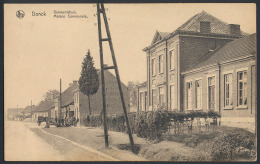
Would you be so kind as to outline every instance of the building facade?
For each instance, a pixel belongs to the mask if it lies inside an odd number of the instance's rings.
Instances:
[[[146,110],[152,110],[156,109],[161,106],[162,106],[170,110],[183,111],[183,101],[184,92],[183,94],[184,82],[181,73],[196,61],[203,57],[206,54],[231,41],[241,38],[246,34],[240,30],[240,25],[228,24],[203,11],[200,13],[194,16],[172,33],[168,33],[156,31],[151,45],[143,49],[146,53],[147,65],[147,82],[146,89],[147,95]]]
[[[184,86],[183,90],[184,96],[184,111],[194,110],[207,111],[212,110],[220,113],[222,117],[221,120],[222,124],[230,125],[234,124],[242,126],[248,125],[254,127],[256,112],[256,60],[256,33],[231,42],[209,53],[199,60],[182,74],[184,81]]]
[[[147,65],[147,82],[138,86],[139,90],[138,94],[139,106],[138,111],[147,111],[154,110],[164,106],[167,110],[187,112],[192,111],[214,111],[220,113],[222,117],[221,123],[238,126],[238,122],[246,122],[253,125],[255,123],[256,99],[256,34],[249,35],[240,30],[240,25],[226,23],[203,11],[193,17],[172,33],[168,33],[156,31],[151,45],[143,49],[146,53]]]

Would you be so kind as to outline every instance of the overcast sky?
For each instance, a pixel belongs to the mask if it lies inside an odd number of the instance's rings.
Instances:
[[[91,4],[27,4],[20,5],[10,4],[5,6],[4,35],[5,39],[4,62],[5,108],[15,107],[23,107],[30,105],[31,99],[36,106],[43,98],[44,93],[51,89],[59,89],[59,79],[62,78],[62,90],[64,91],[73,80],[78,80],[81,72],[81,63],[89,48],[94,59],[96,69],[100,67],[97,25],[97,17],[93,15],[96,13],[96,8]],[[144,47],[149,46],[157,30],[164,32],[172,32],[194,15],[204,10],[210,14],[230,24],[240,24],[242,31],[249,33],[256,33],[256,9],[254,4],[104,4],[108,9],[107,14],[110,19],[109,22],[115,53],[121,79],[126,85],[128,81],[137,81],[142,82],[146,80],[146,59],[145,54],[142,50]],[[78,15],[87,15],[89,18],[54,18],[54,10],[59,11],[63,11],[67,10],[76,11]],[[104,54],[104,63],[112,64],[110,52],[105,45]],[[23,10],[25,14],[25,18],[19,19],[15,16],[18,10]],[[32,15],[32,11],[39,12],[45,12],[47,16],[37,17]]]

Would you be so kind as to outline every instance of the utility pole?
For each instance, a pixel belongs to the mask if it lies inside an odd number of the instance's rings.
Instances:
[[[61,113],[62,103],[61,90],[61,77],[60,80],[60,99],[59,112],[59,119],[61,119]]]
[[[105,144],[107,148],[108,146],[108,138],[106,121],[106,109],[105,90],[104,71],[105,70],[110,69],[114,69],[115,71],[116,76],[121,100],[125,118],[127,126],[127,132],[129,136],[131,150],[135,153],[134,143],[130,126],[127,113],[121,85],[121,82],[119,74],[116,60],[112,42],[111,36],[109,28],[106,14],[105,9],[103,3],[99,4],[98,2],[97,4],[97,8],[98,28],[99,43],[100,51],[100,60],[101,72],[102,90],[103,106],[104,122],[104,126]],[[103,59],[103,51],[102,42],[104,41],[108,41],[110,49],[113,62],[113,66],[104,66]],[[101,24],[100,15],[102,12],[103,16],[103,17],[107,35],[107,38],[102,38],[101,28]],[[100,7],[101,5],[101,9]]]

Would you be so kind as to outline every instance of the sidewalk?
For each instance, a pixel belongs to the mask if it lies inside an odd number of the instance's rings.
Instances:
[[[51,126],[51,128],[44,128],[44,125],[38,126],[34,124],[28,125],[30,124],[26,125],[34,131],[40,128],[40,130],[53,137],[60,137],[60,141],[63,138],[68,141],[72,141],[69,143],[75,143],[74,146],[80,145],[84,148],[85,146],[88,150],[89,147],[108,155],[116,159],[124,161],[145,161],[146,159],[135,154],[130,151],[123,150],[119,150],[117,147],[118,144],[129,144],[129,138],[127,134],[119,132],[110,131],[108,132],[109,136],[109,149],[105,149],[104,132],[102,128],[77,127],[62,127],[56,128],[58,127]],[[133,136],[135,144],[145,144],[148,142],[144,139],[140,138]]]

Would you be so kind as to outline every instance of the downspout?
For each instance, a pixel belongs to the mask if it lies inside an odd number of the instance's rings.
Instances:
[[[151,100],[150,93],[150,50],[148,53],[148,66],[147,70],[148,68],[147,73],[147,77],[148,75],[147,80],[147,87],[148,101],[148,108],[147,108],[149,112],[149,106],[151,105],[151,101],[150,98]]]
[[[138,96],[138,101],[137,106],[138,114],[139,112],[139,86],[137,86],[138,90],[137,92]]]
[[[168,40],[165,41],[166,45],[166,50],[165,48],[166,52],[166,108],[168,111],[168,50],[167,46],[168,48],[167,41]]]
[[[219,77],[219,114],[221,114],[221,66],[219,62],[218,61],[218,65]],[[221,117],[219,121],[219,127],[221,124]]]

